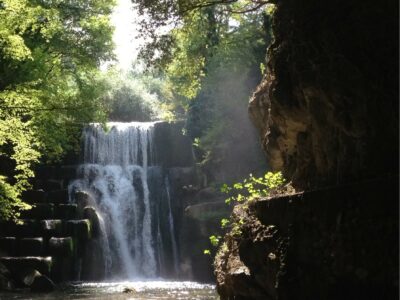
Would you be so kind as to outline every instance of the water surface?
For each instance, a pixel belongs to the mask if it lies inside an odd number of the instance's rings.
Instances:
[[[0,293],[0,300],[15,300],[23,299],[42,300],[81,299],[90,300],[88,299],[127,300],[150,300],[157,299],[170,300],[174,299],[189,300],[215,300],[219,299],[216,292],[214,285],[197,283],[188,281],[182,282],[160,281],[137,281],[131,282],[127,282],[75,283],[70,283],[60,287],[54,292],[47,294],[34,294],[27,291],[21,291],[17,293]]]

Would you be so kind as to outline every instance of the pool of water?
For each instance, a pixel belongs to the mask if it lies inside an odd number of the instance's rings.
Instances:
[[[185,281],[186,282],[156,281],[128,281],[124,282],[78,283],[71,283],[58,287],[56,291],[48,294],[36,294],[21,290],[20,292],[6,293],[0,292],[0,300],[10,300],[29,299],[36,300],[40,299],[49,300],[58,299],[56,300],[71,299],[87,299],[127,300],[148,300],[159,299],[170,300],[174,299],[195,300],[215,300],[219,299],[214,285]]]

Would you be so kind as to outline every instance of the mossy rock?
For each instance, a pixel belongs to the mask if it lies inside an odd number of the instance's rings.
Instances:
[[[91,228],[91,232],[93,237],[95,238],[99,236],[100,234],[101,229],[100,228],[100,221],[99,216],[95,208],[91,206],[86,206],[83,210],[83,217],[86,219],[90,220]]]
[[[52,256],[63,257],[68,257],[73,256],[74,252],[74,243],[72,237],[68,237],[60,238],[53,237],[49,239],[48,248],[49,246],[49,252]]]
[[[49,220],[41,220],[40,223],[41,231],[44,235],[48,237],[51,236],[59,236],[62,234],[63,226],[62,220],[56,219],[53,219]]]
[[[87,219],[83,219],[81,220],[70,220],[66,221],[65,225],[66,229],[66,233],[76,239],[83,241],[87,240],[91,238],[91,225],[89,220]]]

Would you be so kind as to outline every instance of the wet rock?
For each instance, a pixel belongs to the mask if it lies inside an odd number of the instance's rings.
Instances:
[[[78,209],[83,212],[83,208],[87,206],[92,206],[96,203],[95,202],[93,198],[88,192],[84,191],[76,191],[73,196],[74,200],[74,202],[78,205]]]
[[[129,287],[125,287],[123,290],[123,293],[129,294],[136,293],[136,290],[133,288]]]
[[[92,237],[95,238],[99,237],[101,229],[100,228],[100,221],[99,216],[95,208],[91,206],[86,206],[83,210],[83,216],[84,218],[89,220],[90,222],[91,227]]]
[[[74,252],[74,249],[73,244],[74,246],[73,240],[71,237],[67,237],[61,238],[51,237],[53,238],[50,238],[48,243],[49,253],[53,256],[59,256],[66,257],[73,256]]]
[[[50,292],[54,290],[55,289],[55,285],[52,280],[48,277],[42,274],[39,271],[32,269],[26,272],[25,271],[25,276],[23,276],[23,281],[25,285],[29,286],[31,291],[40,293],[45,292]]]
[[[20,277],[23,283],[27,286],[31,286],[35,278],[36,277],[41,275],[40,272],[34,269],[27,269],[22,271],[21,272]]]
[[[204,203],[188,206],[185,210],[179,239],[181,254],[180,259],[182,276],[191,280],[195,280],[205,282],[214,282],[211,257],[203,254],[204,249],[210,249],[210,243],[209,237],[212,235],[222,235],[220,220],[229,216],[230,212],[230,208],[223,201],[218,203],[214,202]]]
[[[48,237],[51,236],[60,236],[62,233],[63,227],[62,220],[56,219],[53,219],[49,220],[42,220],[40,221],[41,231],[44,235]]]
[[[38,257],[28,256],[26,257],[1,257],[0,260],[9,271],[14,274],[20,274],[23,270],[30,269],[34,269],[38,270],[41,274],[49,274],[51,269],[52,263],[52,257]]]
[[[72,220],[66,221],[65,225],[67,234],[68,234],[80,240],[88,240],[91,236],[91,225],[89,220],[88,219],[85,219],[81,220]]]
[[[93,251],[93,249],[102,249],[103,245],[101,239],[91,239],[85,244],[82,262],[82,267],[81,280],[86,281],[101,281],[105,279],[106,275],[105,273],[106,269],[106,263],[107,257],[106,259],[104,251],[98,250],[100,251]]]
[[[39,256],[43,254],[44,245],[43,244],[43,239],[42,237],[38,237],[36,238],[22,238],[20,239],[18,245],[19,243],[18,251],[20,255]]]

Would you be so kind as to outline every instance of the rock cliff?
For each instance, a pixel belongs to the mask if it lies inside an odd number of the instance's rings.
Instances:
[[[275,41],[268,50],[267,61],[267,73],[250,100],[249,111],[254,123],[261,133],[263,145],[269,159],[270,166],[275,170],[283,170],[287,178],[292,179],[295,186],[305,188],[335,184],[371,177],[384,173],[397,173],[398,163],[398,103],[398,4],[394,1],[346,1],[342,0],[328,1],[277,0],[273,26]]]
[[[297,189],[305,192],[294,195],[256,201],[237,206],[232,216],[233,223],[238,225],[227,234],[214,262],[218,291],[222,300],[284,299],[395,299],[398,293],[398,48],[398,4],[394,1],[361,1],[275,0],[276,7],[273,24],[274,41],[268,50],[266,74],[250,100],[249,111],[254,124],[260,131],[263,146],[272,169],[282,171]]]
[[[245,205],[235,207],[233,221],[240,226],[225,237],[225,243],[220,249],[215,261],[218,290],[222,300],[281,299],[396,299],[398,292],[398,178],[386,178],[384,179],[371,181],[258,201]]]

